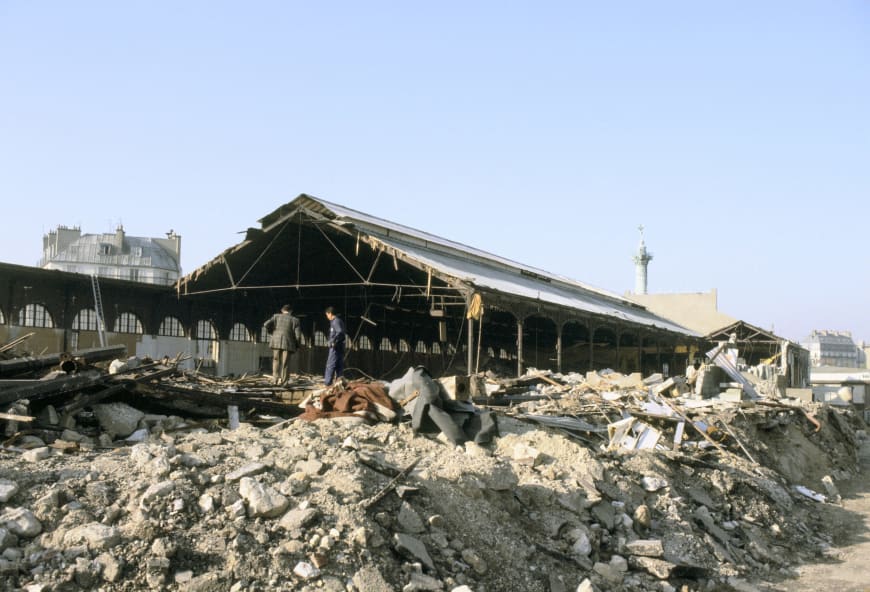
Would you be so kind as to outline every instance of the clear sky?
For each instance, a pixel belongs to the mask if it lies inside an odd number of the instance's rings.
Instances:
[[[870,340],[870,3],[863,0],[534,2],[494,1],[383,2],[203,1],[0,1],[0,262],[36,265],[44,233],[60,225],[79,225],[84,233],[112,232],[119,223],[133,236],[162,236],[171,228],[182,236],[182,271],[190,272],[242,238],[238,233],[303,192],[622,294],[632,289],[639,223],[654,257],[649,267],[650,293],[718,291],[720,311],[798,341],[813,328],[851,330],[856,340]]]

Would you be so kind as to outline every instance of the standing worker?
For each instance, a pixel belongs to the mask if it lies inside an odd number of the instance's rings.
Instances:
[[[335,378],[340,378],[344,369],[344,356],[346,336],[346,331],[344,322],[336,315],[333,306],[328,306],[325,311],[325,314],[330,323],[328,343],[329,350],[325,373],[325,385],[330,386]]]
[[[274,384],[285,384],[289,378],[289,356],[296,351],[301,338],[301,332],[299,319],[292,315],[292,307],[288,304],[282,307],[280,314],[275,314],[263,324],[270,337],[269,344],[273,354],[272,373]]]

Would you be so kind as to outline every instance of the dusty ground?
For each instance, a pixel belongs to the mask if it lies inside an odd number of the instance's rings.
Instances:
[[[828,553],[829,562],[807,564],[798,568],[796,578],[790,578],[778,584],[770,586],[769,590],[788,592],[870,592],[870,441],[865,441],[860,452],[862,472],[852,479],[841,483],[840,488],[843,499],[842,508],[823,506],[822,516],[829,522],[834,538],[832,547]]]

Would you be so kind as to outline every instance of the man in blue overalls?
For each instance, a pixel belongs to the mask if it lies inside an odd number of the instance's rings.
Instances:
[[[335,378],[340,378],[344,369],[344,356],[346,336],[346,331],[344,322],[336,315],[333,306],[328,306],[325,311],[325,314],[330,323],[330,328],[328,340],[328,344],[329,350],[325,373],[325,385],[330,386]]]

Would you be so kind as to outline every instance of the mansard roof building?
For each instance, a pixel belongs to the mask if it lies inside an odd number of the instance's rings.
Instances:
[[[39,267],[107,278],[114,278],[167,286],[175,283],[181,275],[180,256],[180,236],[171,230],[162,238],[135,237],[126,235],[122,225],[114,233],[98,234],[82,234],[79,227],[58,226],[43,237],[43,257],[40,261]]]

